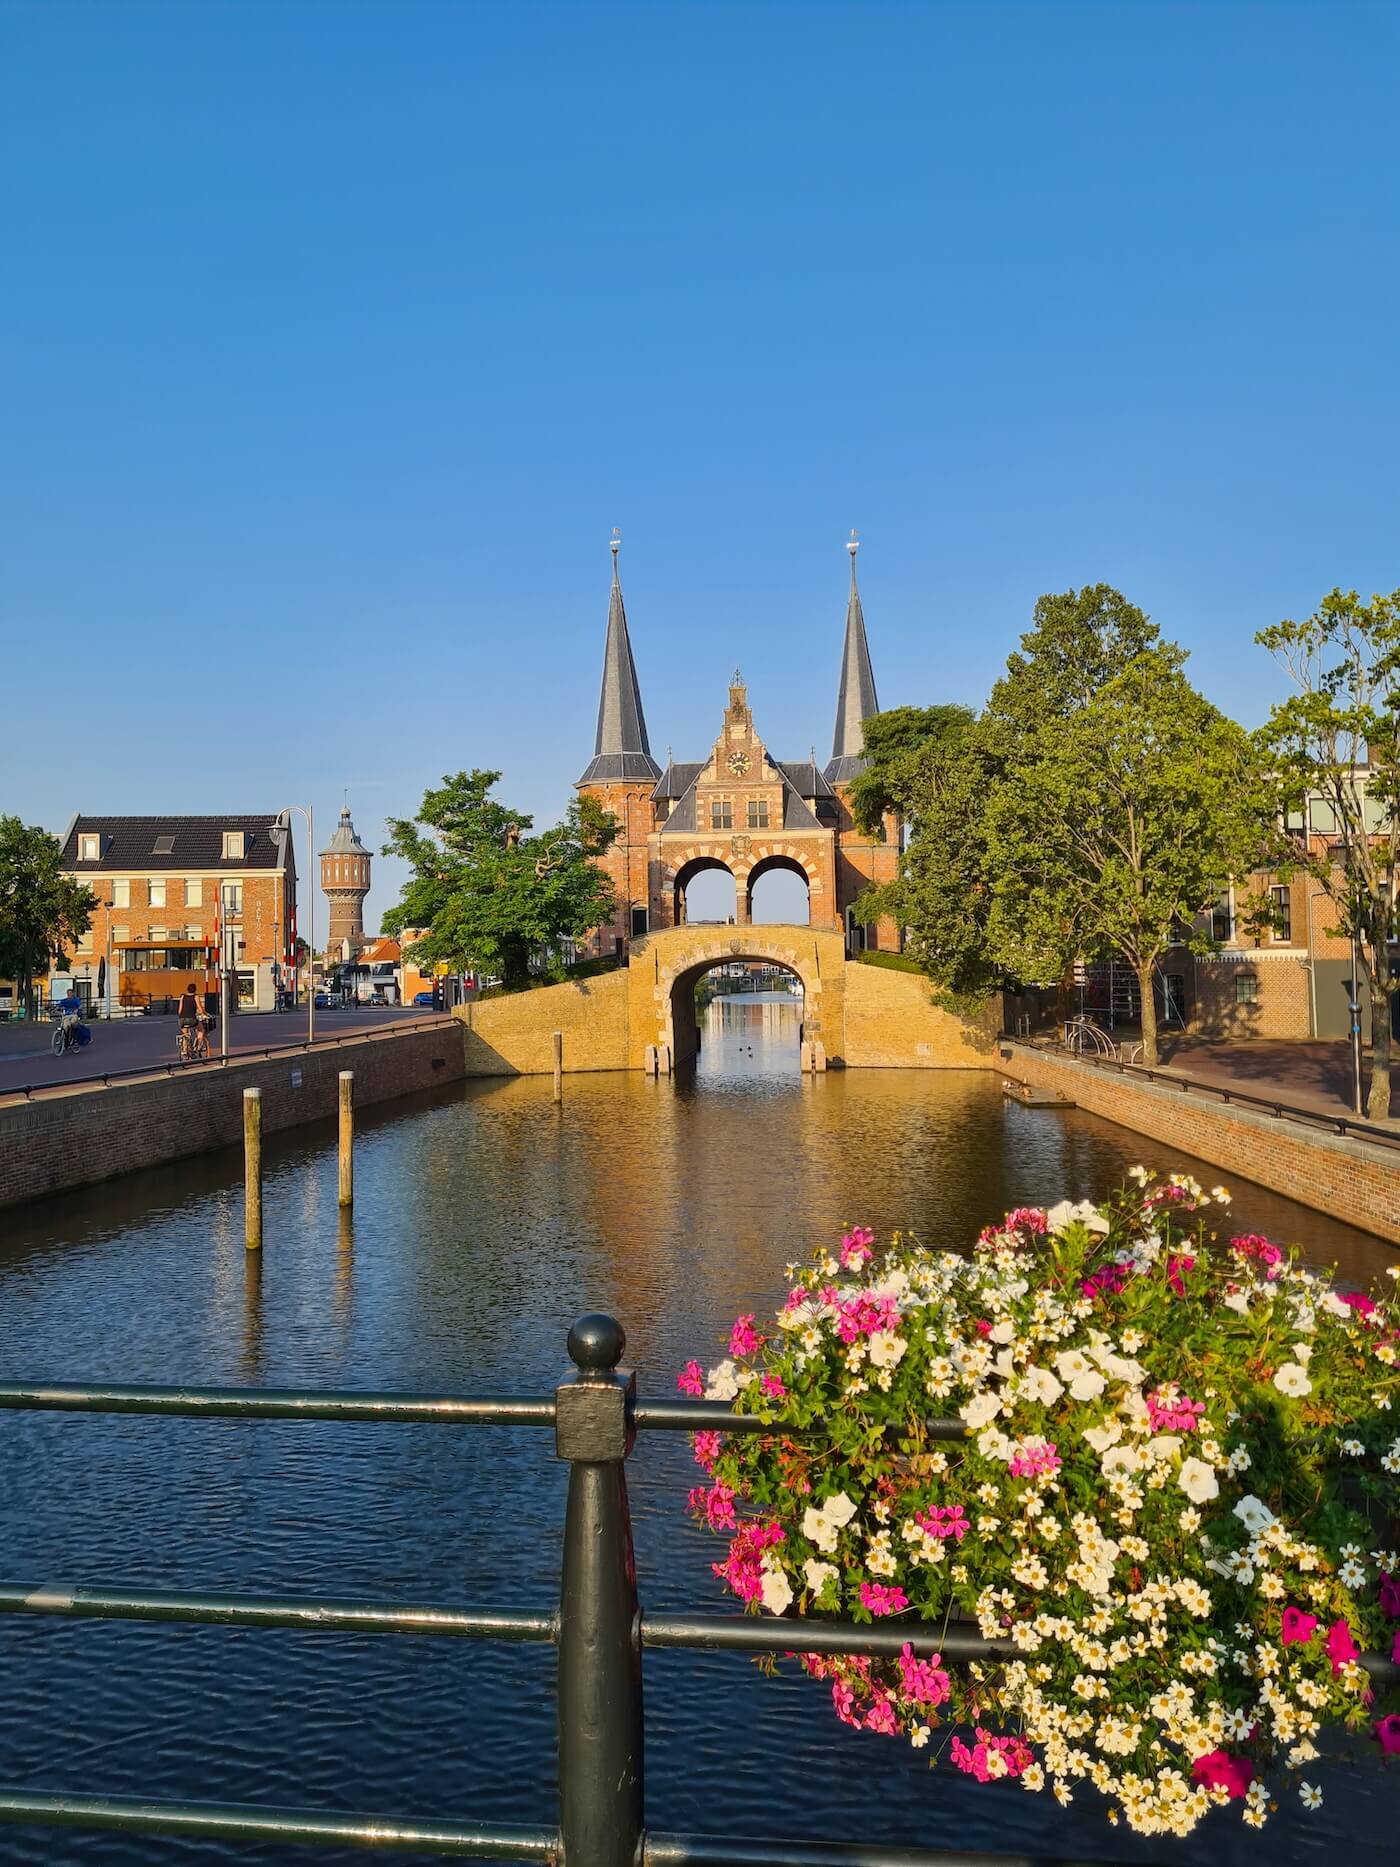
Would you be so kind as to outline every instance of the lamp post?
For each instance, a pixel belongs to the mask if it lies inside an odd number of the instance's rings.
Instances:
[[[294,804],[287,807],[287,813],[290,818],[290,811],[298,811],[306,817],[308,860],[307,876],[309,893],[307,933],[308,955],[308,1043],[314,1042],[314,898],[315,894],[314,865],[314,836],[312,807]],[[290,837],[290,821],[288,827]]]

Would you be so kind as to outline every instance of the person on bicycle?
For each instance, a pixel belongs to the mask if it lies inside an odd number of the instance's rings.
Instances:
[[[193,1053],[200,1030],[201,1010],[196,983],[191,979],[182,993],[178,1005],[179,1035],[183,1047],[187,1047],[189,1053]]]
[[[59,1003],[65,1033],[75,1030],[81,1024],[83,1007],[82,1000],[75,987],[70,985],[68,992]]]

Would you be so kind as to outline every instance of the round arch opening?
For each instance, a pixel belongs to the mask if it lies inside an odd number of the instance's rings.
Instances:
[[[673,925],[733,923],[737,916],[737,886],[733,872],[727,864],[715,857],[702,856],[685,863],[676,873],[672,887]]]
[[[782,854],[763,857],[753,865],[746,879],[746,918],[750,924],[810,925],[810,875],[798,859]]]
[[[694,1061],[699,1051],[699,1018],[696,1005],[696,988],[707,975],[718,972],[736,976],[730,969],[756,969],[759,980],[766,980],[769,974],[794,981],[800,994],[795,1001],[801,1008],[802,1019],[797,1038],[800,1045],[810,1000],[810,987],[797,966],[763,952],[761,943],[736,942],[737,951],[712,954],[686,968],[675,977],[670,988],[669,1017],[673,1058],[678,1065]]]

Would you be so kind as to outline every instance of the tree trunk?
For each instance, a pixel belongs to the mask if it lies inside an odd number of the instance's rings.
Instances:
[[[1159,1062],[1158,1049],[1157,1016],[1153,988],[1153,967],[1150,961],[1135,968],[1139,988],[1142,1038],[1142,1061],[1148,1068],[1155,1068]]]
[[[1390,1113],[1391,1023],[1392,1008],[1389,955],[1383,941],[1377,946],[1374,965],[1368,967],[1371,1014],[1372,1061],[1366,1107],[1367,1119],[1377,1122],[1388,1121]]]

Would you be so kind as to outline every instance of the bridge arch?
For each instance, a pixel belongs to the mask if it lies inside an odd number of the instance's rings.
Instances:
[[[838,933],[796,925],[772,923],[755,926],[686,925],[658,932],[633,944],[629,958],[632,999],[631,1039],[637,1067],[642,1067],[646,1046],[663,1047],[674,1063],[688,1061],[696,1051],[694,988],[701,975],[715,967],[739,959],[777,966],[796,976],[804,992],[804,1039],[821,1042],[830,1061],[838,1061],[844,1048],[844,944]]]

